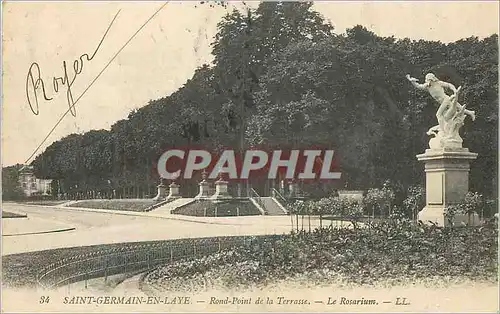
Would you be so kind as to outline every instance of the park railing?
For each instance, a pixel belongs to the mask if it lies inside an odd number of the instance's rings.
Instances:
[[[148,270],[160,265],[180,260],[205,256],[242,245],[250,243],[256,239],[267,238],[271,239],[282,237],[278,235],[265,235],[263,236],[241,236],[183,239],[136,243],[127,244],[120,247],[115,246],[105,249],[84,254],[75,255],[55,262],[42,269],[37,276],[39,286],[46,289],[52,289],[73,283],[101,277],[107,282],[108,276]]]

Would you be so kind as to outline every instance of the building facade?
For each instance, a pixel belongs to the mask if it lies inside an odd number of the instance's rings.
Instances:
[[[52,180],[48,179],[40,179],[36,178],[33,172],[33,168],[31,166],[27,166],[20,171],[19,178],[21,188],[26,196],[47,195],[51,195],[51,186]]]

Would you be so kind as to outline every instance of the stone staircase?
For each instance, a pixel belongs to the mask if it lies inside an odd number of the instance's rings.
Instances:
[[[264,215],[276,216],[281,215],[287,215],[287,210],[276,198],[272,197],[251,197],[250,200],[261,212]],[[168,202],[156,208],[151,210],[150,212],[156,214],[172,214],[172,211],[179,208],[190,204],[196,202],[196,198],[179,198]]]
[[[146,209],[145,211],[148,212],[160,207],[164,206],[167,203],[171,202],[173,200],[167,200],[169,199],[162,201],[154,204]]]
[[[194,198],[180,198],[172,201],[168,202],[162,206],[152,210],[151,212],[157,214],[171,214],[172,211],[178,208],[189,204],[196,201],[195,200]]]
[[[261,201],[264,207],[264,209],[267,213],[267,215],[275,216],[280,215],[284,215],[288,214],[286,209],[276,198],[272,197],[260,197]]]

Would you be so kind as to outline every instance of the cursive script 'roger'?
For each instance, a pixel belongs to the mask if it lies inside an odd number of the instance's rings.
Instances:
[[[76,116],[75,102],[71,89],[76,78],[83,70],[85,61],[90,61],[95,57],[114,21],[117,15],[116,14],[113,20],[112,20],[93,53],[90,56],[86,53],[82,54],[78,59],[74,60],[72,65],[73,75],[71,79],[68,73],[68,65],[66,61],[63,61],[62,65],[63,69],[63,75],[60,77],[53,77],[52,82],[52,95],[58,93],[61,87],[64,86],[66,90],[66,94],[69,110],[73,116]],[[39,108],[38,93],[40,91],[45,101],[49,101],[54,98],[47,95],[47,90],[48,88],[42,78],[40,66],[37,62],[33,62],[29,68],[26,80],[26,94],[28,103],[33,114],[38,115],[39,113]]]

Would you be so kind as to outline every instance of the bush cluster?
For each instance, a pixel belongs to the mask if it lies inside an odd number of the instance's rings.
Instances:
[[[92,200],[85,200],[74,203],[69,206],[74,207],[88,208],[99,209],[114,210],[131,211],[144,211],[150,207],[158,203],[158,201],[151,199],[115,199],[111,200],[97,199]]]
[[[326,215],[350,221],[356,226],[357,222],[363,217],[382,218],[408,218],[416,220],[418,212],[425,206],[425,190],[420,186],[410,186],[406,193],[406,197],[397,203],[395,193],[387,183],[381,188],[377,188],[369,189],[362,199],[358,199],[334,196],[324,198],[317,200],[298,200],[288,205],[292,214],[299,215],[318,215],[321,217]],[[486,200],[483,195],[476,192],[469,192],[461,203],[457,204],[449,205],[446,210],[446,217],[451,221],[456,214],[465,214],[470,216],[474,213],[478,214],[482,220],[493,216],[497,208],[497,200]]]
[[[488,207],[488,201],[486,201],[482,195],[476,192],[467,192],[465,199],[461,203],[455,204],[450,205],[445,208],[445,216],[448,221],[452,225],[456,224],[454,218],[458,215],[464,215],[468,216],[469,220],[466,224],[470,224],[472,219],[475,219],[474,214],[479,214],[484,218],[484,209],[487,209],[487,212],[489,212]]]

